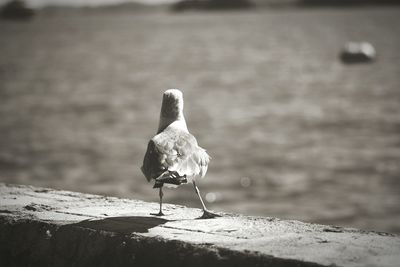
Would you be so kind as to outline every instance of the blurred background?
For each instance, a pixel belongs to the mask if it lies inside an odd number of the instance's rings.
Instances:
[[[144,0],[140,1],[106,0],[37,0],[8,2],[1,0],[2,8],[0,24],[0,181],[124,197],[157,202],[159,193],[146,180],[140,170],[147,143],[157,129],[162,93],[169,88],[181,88],[186,101],[185,112],[189,128],[212,157],[206,178],[198,183],[209,207],[213,210],[283,218],[400,233],[400,8],[397,1],[345,0],[203,1]],[[348,41],[366,41],[373,45],[377,54],[371,61],[348,64],[338,56]],[[176,189],[165,190],[165,201],[194,207],[201,206],[190,184]]]

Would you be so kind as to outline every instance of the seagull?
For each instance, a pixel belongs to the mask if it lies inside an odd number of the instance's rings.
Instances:
[[[210,158],[205,149],[199,146],[195,137],[189,133],[183,112],[184,101],[182,92],[177,89],[170,89],[164,92],[162,102],[159,124],[157,134],[149,141],[141,169],[149,183],[153,178],[155,181],[153,188],[159,188],[160,207],[159,213],[151,215],[163,216],[162,207],[162,203],[163,193],[162,189],[165,184],[168,187],[177,187],[182,184],[186,184],[192,182],[195,192],[199,198],[203,209],[203,215],[199,218],[213,218],[221,216],[209,211],[206,207],[196,184],[195,178],[199,176],[203,178],[207,171]]]

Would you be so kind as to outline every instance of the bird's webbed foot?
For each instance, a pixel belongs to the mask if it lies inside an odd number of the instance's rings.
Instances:
[[[165,215],[160,209],[159,213],[151,213],[151,215],[158,216],[165,216]]]
[[[175,178],[173,179],[178,178],[180,177],[180,176],[178,172],[176,171],[170,171],[170,174],[171,178]]]
[[[180,185],[184,183],[187,183],[187,180],[186,175],[184,175],[180,176],[178,172],[174,171],[169,171],[169,172],[156,179],[156,182],[153,188],[157,188],[163,186],[161,185],[165,183],[169,184]]]
[[[171,178],[170,183],[174,184],[179,185],[183,183],[187,183],[187,180],[186,175],[184,175],[180,176],[178,172],[174,171],[171,171],[170,174],[171,174]]]
[[[222,217],[222,215],[217,214],[207,210],[204,210],[203,215],[197,219],[210,219],[220,217]]]

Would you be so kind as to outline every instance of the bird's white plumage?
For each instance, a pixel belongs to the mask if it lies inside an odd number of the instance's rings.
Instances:
[[[186,176],[189,182],[197,176],[204,177],[207,171],[210,158],[204,149],[199,146],[194,136],[189,133],[183,114],[183,97],[181,92],[176,89],[171,89],[164,92],[160,118],[158,133],[150,140],[144,160],[142,170],[148,180],[156,179],[170,172],[176,172],[181,176]]]

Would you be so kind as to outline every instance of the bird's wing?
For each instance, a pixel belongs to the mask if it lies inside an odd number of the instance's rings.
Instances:
[[[156,178],[162,174],[166,169],[165,168],[161,163],[161,159],[162,155],[158,149],[154,141],[150,140],[148,144],[147,150],[145,155],[141,169],[147,180],[149,181],[154,178]]]
[[[204,176],[207,170],[210,158],[204,149],[199,147],[194,136],[189,133],[181,131],[165,131],[155,136],[149,143],[147,151],[144,160],[142,170],[148,180],[154,179],[158,177],[166,171],[176,171],[180,175],[190,177],[197,175]]]
[[[204,149],[199,147],[198,152],[193,154],[193,162],[194,162],[199,166],[200,170],[200,172],[196,174],[200,175],[200,177],[204,177],[207,171],[209,162],[210,161],[210,157]]]

